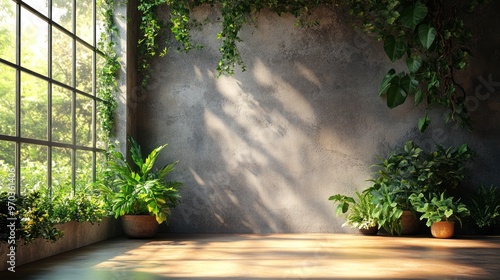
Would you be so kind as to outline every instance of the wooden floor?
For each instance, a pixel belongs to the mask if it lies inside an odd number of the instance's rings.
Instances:
[[[220,235],[198,234],[200,235],[165,235],[152,240],[135,240],[120,238],[99,243],[33,263],[17,267],[15,273],[5,271],[0,273],[0,279],[27,279],[68,280],[87,279],[91,280],[128,279],[148,280],[159,279],[252,279],[258,280],[279,279],[463,279],[500,279],[500,237],[469,238],[461,237],[445,240],[435,239],[431,237],[397,237],[383,236],[369,237],[358,235],[330,234],[274,234],[266,235],[246,234]]]

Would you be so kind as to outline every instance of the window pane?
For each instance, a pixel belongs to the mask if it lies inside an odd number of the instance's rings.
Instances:
[[[24,0],[24,2],[39,12],[46,16],[48,16],[48,12],[47,14],[48,9],[47,0]]]
[[[15,192],[15,180],[16,182],[15,173],[15,142],[3,141],[0,140],[0,192]]]
[[[52,47],[52,78],[67,85],[72,86],[73,74],[73,39],[62,32],[56,28],[53,28]]]
[[[92,161],[93,156],[93,152],[87,151],[77,150],[76,155],[76,176],[75,180],[76,186],[76,193],[80,192],[89,187],[93,180]]]
[[[1,63],[0,64],[0,117],[0,134],[12,136],[15,136],[16,132],[16,95],[15,91],[16,85],[15,80],[16,82],[15,70]]]
[[[22,73],[21,76],[21,135],[22,137],[46,140],[47,139],[48,119],[48,101],[47,94],[48,86],[47,82],[28,74]]]
[[[72,105],[72,93],[71,91],[55,85],[54,84],[52,94],[52,140],[57,142],[72,144],[72,118],[73,114]]]
[[[67,194],[72,193],[72,182],[71,178],[72,174],[72,150],[67,148],[62,148],[54,147],[52,150],[52,194],[55,195],[67,193]]]
[[[105,178],[105,172],[107,168],[107,162],[106,155],[102,152],[97,152],[96,155],[96,180],[104,180]]]
[[[77,63],[76,68],[76,83],[77,89],[81,90],[89,94],[92,94],[93,75],[92,74],[92,59],[93,53],[90,49],[79,43],[77,43],[76,50],[76,54],[77,58],[76,63]]]
[[[104,23],[105,25],[105,21],[104,12],[105,14],[104,6],[102,1],[97,1],[96,5],[96,38],[97,42],[99,42],[101,38],[105,33],[105,29]]]
[[[73,33],[74,33],[73,28],[73,1],[71,0],[52,0],[52,19],[56,22],[62,26],[67,30]]]
[[[103,56],[96,54],[96,88],[95,93],[99,98],[103,98],[103,97],[100,91],[101,90],[103,81],[101,81],[103,69],[105,63],[105,59]]]
[[[98,113],[96,116],[97,120],[96,121],[96,147],[102,149],[106,149],[107,139],[107,132],[103,129],[102,125],[103,117],[104,117],[102,113]],[[105,110],[104,107],[103,109],[104,105],[101,101],[98,104],[98,112],[101,112]]]
[[[31,144],[26,144],[22,143],[21,146],[21,193],[24,194],[32,190],[39,190],[43,191],[47,189],[47,154],[48,154],[46,146],[35,145]]]
[[[93,15],[93,1],[86,1],[80,0],[76,2],[76,13],[77,17],[76,22],[76,28],[77,30],[76,35],[84,40],[89,44],[93,45],[93,20],[94,22]]]
[[[77,94],[76,105],[76,141],[77,145],[81,145],[89,147],[92,147],[92,139],[93,131],[92,118],[92,114],[93,100],[87,97]]]
[[[15,52],[16,36],[15,31],[16,27],[15,2],[8,0],[0,0],[0,58],[7,60],[11,62],[15,63]]]
[[[27,68],[43,75],[47,75],[48,71],[48,25],[47,23],[26,10],[22,8],[21,15],[21,65]]]

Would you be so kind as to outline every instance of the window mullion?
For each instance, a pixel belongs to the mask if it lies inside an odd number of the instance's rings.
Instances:
[[[16,90],[15,89],[16,99],[16,118],[16,130],[15,134],[18,140],[21,135],[21,94],[20,90],[21,86],[21,73],[19,67],[21,63],[21,7],[20,3],[16,3],[16,59],[16,79],[15,84]],[[16,185],[16,190],[17,194],[21,195],[21,171],[20,173],[21,165],[21,144],[19,140],[15,141],[15,163]]]
[[[51,82],[53,78],[52,67],[52,51],[53,47],[52,42],[52,24],[48,24],[48,75],[49,79],[48,88],[48,92],[47,96],[48,100],[47,123],[48,121],[47,130],[47,138],[50,144],[52,142],[52,113],[52,84]],[[53,193],[52,186],[52,145],[49,145],[47,155],[47,183],[50,197]],[[48,12],[49,22],[52,23],[52,0],[48,0]]]

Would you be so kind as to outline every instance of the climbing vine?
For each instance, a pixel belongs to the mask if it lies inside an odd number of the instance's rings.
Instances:
[[[467,1],[455,0],[444,1],[426,0],[293,0],[286,1],[270,0],[187,0],[183,1],[165,0],[142,0],[139,9],[142,14],[141,30],[142,34],[139,44],[142,57],[143,86],[147,85],[149,61],[157,55],[159,43],[157,39],[162,25],[158,22],[157,7],[161,4],[169,5],[170,17],[169,28],[177,41],[181,43],[182,50],[189,51],[197,45],[191,41],[190,31],[195,22],[190,19],[190,13],[196,6],[209,5],[220,10],[221,18],[221,30],[216,37],[221,41],[220,49],[221,57],[217,67],[218,74],[234,74],[235,67],[240,67],[244,72],[245,66],[238,50],[237,43],[242,41],[238,34],[244,25],[250,23],[261,10],[267,9],[280,15],[291,14],[296,17],[298,23],[303,23],[305,18],[311,15],[311,10],[322,5],[333,5],[348,12],[355,21],[355,27],[371,34],[383,42],[384,51],[392,62],[403,61],[408,68],[398,73],[395,69],[390,69],[382,79],[379,95],[385,96],[388,108],[393,108],[403,104],[410,96],[416,105],[425,104],[430,107],[443,107],[448,108],[445,119],[465,126],[469,126],[469,117],[465,104],[465,89],[455,80],[455,72],[466,68],[468,59],[471,53],[467,46],[472,36],[464,22],[467,13],[472,12],[478,5],[490,1],[486,0]],[[430,120],[427,115],[419,121],[419,128],[422,132],[428,127]],[[165,54],[166,49],[159,54]]]
[[[109,137],[114,128],[114,114],[117,107],[117,102],[115,97],[115,93],[117,89],[117,74],[120,68],[119,59],[115,50],[116,44],[115,38],[118,38],[118,31],[114,19],[114,8],[115,4],[114,0],[101,0],[97,7],[99,7],[104,19],[104,32],[101,33],[101,39],[99,37],[98,48],[103,54],[104,60],[98,82],[98,90],[97,94],[104,102],[99,104],[98,113],[101,120],[101,126],[107,137]]]

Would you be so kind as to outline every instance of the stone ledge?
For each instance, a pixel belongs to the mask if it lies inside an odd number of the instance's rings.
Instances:
[[[55,226],[64,232],[64,236],[55,242],[46,241],[43,239],[38,239],[29,244],[24,244],[20,240],[16,253],[16,258],[15,263],[16,267],[58,254],[112,238],[122,234],[121,224],[118,220],[111,218],[104,218],[100,224],[91,224],[87,222],[81,223],[73,221],[63,224]],[[0,271],[7,270],[10,266],[7,262],[8,260],[8,243],[0,243]]]

